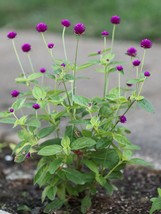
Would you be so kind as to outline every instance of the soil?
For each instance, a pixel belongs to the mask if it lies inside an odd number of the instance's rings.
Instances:
[[[157,188],[161,186],[161,171],[150,169],[152,168],[129,166],[124,169],[124,178],[120,181],[115,181],[115,185],[118,187],[118,191],[115,191],[113,195],[109,196],[105,194],[103,190],[98,191],[97,195],[93,199],[91,208],[87,214],[148,214],[151,206],[150,198],[151,198],[157,195]],[[44,205],[41,202],[41,190],[36,184],[34,187],[32,179],[28,177],[11,180],[7,178],[7,174],[6,172],[10,171],[14,172],[19,171],[26,173],[31,174],[36,167],[37,160],[27,159],[24,163],[20,164],[15,164],[13,160],[7,161],[5,159],[7,154],[11,155],[11,151],[6,147],[0,154],[0,209],[8,212],[14,214],[43,214]],[[69,213],[74,214],[79,214],[78,208],[78,204],[72,203]],[[52,212],[56,214],[61,214],[66,213],[63,211]],[[155,214],[161,214],[161,210],[160,212],[155,212]]]

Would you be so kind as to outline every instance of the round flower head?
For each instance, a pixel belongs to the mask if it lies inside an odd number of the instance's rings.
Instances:
[[[55,46],[54,43],[48,43],[48,48],[51,49]]]
[[[62,63],[61,66],[64,67],[67,65],[64,63]]]
[[[132,57],[135,57],[137,55],[137,51],[134,47],[130,47],[127,51],[126,54]]]
[[[97,54],[101,54],[101,50],[99,50],[98,49]]]
[[[116,67],[118,71],[123,71],[123,66],[121,65],[119,65]]]
[[[9,32],[7,35],[8,38],[10,39],[14,39],[16,37],[17,33],[15,32]]]
[[[11,94],[12,97],[16,97],[21,93],[17,90],[12,90],[10,94]]]
[[[29,151],[26,155],[26,158],[30,158],[31,156],[30,152]]]
[[[145,49],[148,49],[152,47],[152,43],[151,40],[147,39],[143,39],[140,43],[140,46]]]
[[[12,109],[11,107],[9,110],[10,113],[13,113],[14,111],[13,107]]]
[[[102,31],[101,34],[103,37],[107,37],[109,34],[110,33],[106,31]]]
[[[119,16],[115,15],[116,16],[112,16],[110,20],[111,23],[116,25],[119,24],[120,24],[120,20],[121,20]]]
[[[35,103],[35,105],[34,103],[32,107],[37,110],[38,108],[39,110],[40,106],[38,103]]]
[[[145,71],[144,74],[145,77],[149,77],[151,75],[149,71]]]
[[[40,68],[40,72],[43,73],[47,72],[46,71],[46,69],[44,68]]]
[[[74,27],[74,33],[78,35],[80,35],[84,33],[85,31],[85,25],[82,23],[77,23]]]
[[[23,44],[21,48],[23,52],[29,52],[31,49],[31,45],[27,43]]]
[[[126,123],[127,120],[125,116],[123,115],[119,117],[119,121],[122,123]]]
[[[68,27],[72,24],[71,23],[68,19],[63,19],[61,22],[61,23],[64,27]]]
[[[135,66],[139,66],[141,62],[140,60],[135,60],[131,63]]]
[[[39,32],[45,32],[48,28],[46,24],[42,22],[40,24],[39,22],[36,26],[36,30]]]
[[[128,87],[132,87],[133,85],[134,84],[127,83],[126,84]]]

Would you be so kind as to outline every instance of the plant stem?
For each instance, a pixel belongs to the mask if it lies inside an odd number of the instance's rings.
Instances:
[[[63,28],[62,37],[63,46],[65,58],[66,62],[67,60],[67,56],[65,42],[65,33],[66,27]]]
[[[140,75],[141,74],[143,69],[145,57],[146,53],[146,49],[144,49],[143,55],[141,63]]]
[[[104,78],[104,100],[106,97],[108,89],[109,77],[109,72],[106,71],[106,67],[105,65],[105,69],[104,73],[105,71]]]
[[[111,48],[111,54],[113,52],[113,48],[114,42],[115,33],[116,25],[114,23],[113,28],[112,35]]]
[[[32,72],[35,73],[32,61],[31,60],[30,54],[28,52],[27,56],[28,54],[28,58],[31,68]]]
[[[104,40],[104,50],[106,50],[107,46],[107,40],[105,35]]]
[[[132,101],[128,108],[127,108],[123,114],[124,115],[128,112],[131,107],[135,102],[135,101],[136,100]],[[116,126],[119,122],[119,121],[118,119],[110,131],[112,132]]]
[[[66,85],[64,80],[63,79],[63,83],[67,97],[69,105],[71,106],[71,104],[68,92]]]
[[[15,54],[21,69],[24,76],[26,78],[25,72],[20,59],[15,45],[14,39],[12,39],[12,43]]]
[[[74,66],[73,77],[74,75],[73,88],[73,95],[75,95],[76,89],[76,79],[77,65],[77,59],[78,51],[79,37],[77,37],[76,50],[75,55]]]
[[[43,41],[51,57],[52,58],[53,58],[53,54],[52,53],[49,49],[47,45],[47,43],[43,32],[41,33]]]
[[[120,93],[121,83],[121,79],[120,72],[118,72],[118,89],[119,97],[120,99],[121,91]]]

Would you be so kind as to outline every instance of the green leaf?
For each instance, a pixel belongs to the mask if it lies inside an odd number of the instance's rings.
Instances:
[[[124,136],[119,134],[113,133],[113,139],[120,144],[124,146],[128,144],[130,144],[132,143],[128,140],[129,139]]]
[[[50,200],[54,200],[55,198],[55,196],[57,191],[57,187],[55,186],[47,186],[44,190],[42,194],[42,201],[43,203],[46,197],[47,196]]]
[[[66,168],[68,169],[63,169],[63,171],[64,171],[67,178],[69,180],[75,184],[79,184],[82,185],[86,183],[85,177],[84,174],[74,169],[72,169]]]
[[[83,164],[84,164],[92,171],[96,174],[99,174],[99,169],[98,171],[99,167],[91,160],[85,159],[82,160]]]
[[[0,119],[0,123],[10,124],[14,124],[16,120],[15,118],[2,118],[4,119]]]
[[[96,177],[96,181],[103,187],[105,188],[108,194],[112,194],[114,188],[113,187],[109,182],[110,181],[108,181],[103,177],[101,175],[97,175]]]
[[[146,81],[145,80],[145,78],[141,78],[139,79],[131,79],[126,82],[129,84],[134,84],[142,82]]]
[[[48,169],[50,173],[50,174],[54,174],[56,170],[60,167],[62,163],[62,159],[55,159],[54,161],[50,162],[49,167],[49,169]]]
[[[33,127],[39,128],[41,125],[40,121],[36,119],[30,118],[28,118],[25,124],[30,127],[30,126]]]
[[[157,211],[161,210],[161,197],[157,197],[159,198],[155,198],[152,203],[152,206],[150,210],[150,214],[152,214],[156,211]]]
[[[81,204],[81,212],[84,214],[88,213],[87,212],[90,208],[92,204],[92,203],[91,199],[89,195],[87,195],[82,199]]]
[[[26,98],[19,98],[21,99],[17,99],[12,105],[12,107],[15,111],[23,107],[26,100]]]
[[[152,166],[152,164],[147,162],[148,161],[143,160],[139,158],[134,158],[130,160],[129,159],[128,164],[142,165],[145,166]]]
[[[91,100],[87,98],[82,96],[75,96],[77,95],[73,96],[73,99],[74,103],[75,103],[81,106],[87,107],[91,101],[89,101]]]
[[[47,205],[44,210],[45,211],[43,212],[48,214],[52,212],[52,211],[56,211],[62,207],[64,203],[63,201],[59,199],[55,199],[54,201],[48,204]]]
[[[37,135],[39,139],[41,139],[48,136],[49,135],[53,133],[53,132],[56,128],[56,126],[48,126],[50,127],[46,127],[40,130]]]
[[[14,126],[15,127],[19,125],[21,126],[25,125],[27,118],[27,116],[23,115],[25,116],[23,116],[15,121]]]
[[[117,153],[114,149],[110,149],[106,150],[107,149],[102,149],[91,153],[92,160],[98,164],[99,165],[103,165],[101,166],[106,167],[110,169],[111,169],[117,165],[119,161],[119,157]]]
[[[66,155],[69,155],[71,150],[70,147],[70,138],[68,136],[64,136],[62,139],[61,144],[63,148],[63,152],[64,151]]]
[[[72,150],[76,150],[85,148],[94,146],[96,143],[97,142],[93,140],[93,139],[85,137],[81,137],[83,138],[79,138],[73,142],[72,141],[71,148]]]
[[[45,99],[47,93],[46,92],[44,89],[39,87],[40,86],[35,86],[32,91],[32,93],[35,99],[40,100],[40,99],[43,100]]]
[[[42,76],[42,73],[32,73],[34,74],[30,74],[27,78],[30,82],[31,81],[35,79],[37,79]]]
[[[148,100],[144,98],[144,99],[138,101],[137,103],[140,107],[148,112],[150,112],[154,113],[154,108],[150,101],[148,101]]]
[[[84,125],[82,124],[86,125],[90,123],[89,120],[90,119],[83,119],[85,120],[81,119],[79,120],[73,120],[68,123],[72,124],[76,124],[75,125],[81,124]]]
[[[63,150],[61,146],[57,145],[51,145],[47,146],[41,149],[38,153],[38,155],[45,156],[49,156],[57,154],[62,152]]]
[[[85,69],[94,65],[93,63],[90,63],[91,62],[83,64],[78,67],[77,70],[82,70],[82,69]],[[95,63],[96,64],[96,63]]]

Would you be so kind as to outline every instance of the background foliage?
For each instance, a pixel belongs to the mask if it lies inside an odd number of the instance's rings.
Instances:
[[[100,32],[104,30],[104,26],[108,25],[106,31],[113,27],[108,24],[109,20],[112,15],[117,15],[121,16],[122,20],[122,24],[119,30],[118,38],[126,40],[139,40],[145,37],[147,37],[153,40],[159,41],[161,32],[161,4],[160,0],[129,0],[131,1],[123,0],[89,0],[91,1],[83,0],[25,0],[27,1],[19,0],[0,0],[0,27],[6,27],[29,28],[33,28],[39,22],[46,22],[49,26],[50,29],[59,32],[63,29],[60,26],[60,20],[64,18],[70,19],[74,25],[77,22],[82,22],[86,25],[87,29],[86,35],[91,36],[100,36]],[[69,33],[73,32],[71,30]]]

